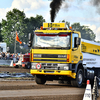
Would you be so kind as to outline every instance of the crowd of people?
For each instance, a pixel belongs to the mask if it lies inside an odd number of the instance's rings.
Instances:
[[[14,54],[10,54],[9,52],[1,52],[0,55],[0,59],[13,60],[17,59],[16,60],[18,61],[19,60],[19,56],[17,52],[17,54],[12,53]]]

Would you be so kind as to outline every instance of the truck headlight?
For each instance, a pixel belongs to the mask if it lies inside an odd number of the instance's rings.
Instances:
[[[36,65],[35,67],[34,65],[30,68],[35,69],[36,69]]]
[[[69,64],[58,64],[59,71],[60,70],[69,70],[70,68]]]
[[[69,70],[69,66],[64,66],[64,70]]]
[[[36,64],[32,63],[31,62],[31,67],[32,69],[36,69]]]

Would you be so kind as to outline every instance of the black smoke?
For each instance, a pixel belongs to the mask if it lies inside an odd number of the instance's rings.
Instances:
[[[91,4],[97,8],[97,13],[99,13],[100,15],[100,0],[90,0]]]
[[[50,9],[51,22],[54,22],[56,15],[60,9],[61,6],[63,2],[64,1],[66,1],[68,2],[65,2],[64,6],[65,5],[63,8],[63,9],[67,10],[69,8],[68,1],[73,3],[73,1],[75,1],[79,3],[81,2],[82,3],[81,1],[84,1],[82,2],[87,1],[87,0],[52,0],[52,2],[50,4],[51,11]],[[100,15],[100,0],[89,0],[90,4],[95,7],[96,7],[97,11],[97,13],[99,13]]]
[[[54,22],[54,20],[56,16],[56,15],[58,12],[62,4],[62,2],[65,0],[52,0],[52,2],[50,4],[50,8],[51,8],[50,12],[51,18],[51,22]]]
[[[95,6],[99,6],[100,4],[100,0],[91,0],[92,4]]]

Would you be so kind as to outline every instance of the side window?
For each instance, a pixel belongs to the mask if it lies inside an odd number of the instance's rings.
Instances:
[[[72,48],[75,48],[75,37],[78,37],[78,34],[74,33],[72,35]]]

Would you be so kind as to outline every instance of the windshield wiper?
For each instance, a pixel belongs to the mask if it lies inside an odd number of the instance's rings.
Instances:
[[[52,48],[59,49],[69,49],[69,47],[63,47],[59,45],[50,45],[50,47],[47,47],[43,46],[42,48],[42,46],[38,44],[34,46],[34,48],[38,48],[47,49],[51,48],[52,50]]]
[[[59,45],[51,45],[49,46],[56,47],[60,47],[63,48]]]
[[[59,49],[70,49],[70,47],[63,47],[59,45],[50,45],[54,48]]]
[[[34,46],[36,47],[40,47],[42,46],[38,44],[36,45]]]
[[[45,49],[49,48],[38,44],[33,47],[35,48],[39,48]]]
[[[63,47],[59,45],[49,45],[52,47],[56,49],[63,49]]]

